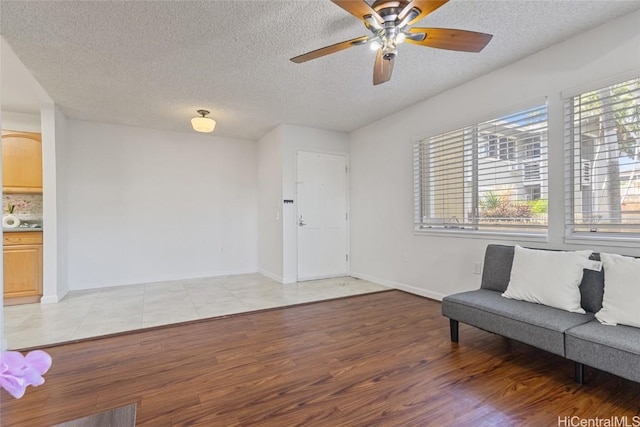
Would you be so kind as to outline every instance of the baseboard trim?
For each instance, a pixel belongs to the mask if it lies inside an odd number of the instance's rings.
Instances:
[[[410,285],[380,278],[373,276],[351,271],[350,276],[376,283],[396,289],[435,300],[440,301],[447,295],[427,290]]]

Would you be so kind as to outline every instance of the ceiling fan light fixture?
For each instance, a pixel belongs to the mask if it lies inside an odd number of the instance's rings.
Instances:
[[[194,130],[199,132],[208,133],[213,132],[216,125],[216,121],[208,117],[206,117],[210,112],[206,110],[197,110],[197,113],[201,115],[200,117],[195,117],[191,119],[191,123]]]
[[[371,34],[323,47],[292,58],[292,62],[301,63],[341,51],[356,46],[369,43],[369,48],[377,53],[374,65],[373,84],[378,85],[390,80],[399,45],[405,42],[420,46],[462,52],[481,52],[491,39],[493,35],[460,29],[414,27],[413,25],[448,2],[448,0],[330,0],[335,4],[362,21],[365,27]]]

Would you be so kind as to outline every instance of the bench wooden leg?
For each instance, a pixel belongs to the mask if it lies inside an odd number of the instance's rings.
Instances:
[[[456,320],[450,319],[450,331],[451,341],[457,343],[459,339],[459,322]]]
[[[575,382],[581,385],[584,384],[584,366],[582,363],[574,362],[575,374]]]

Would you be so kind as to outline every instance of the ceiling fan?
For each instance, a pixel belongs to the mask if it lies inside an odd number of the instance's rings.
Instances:
[[[370,5],[364,0],[330,0],[334,3],[361,20],[372,35],[363,36],[328,46],[291,58],[293,63],[301,63],[344,50],[351,47],[369,43],[372,50],[378,50],[374,66],[373,79],[373,84],[377,85],[390,80],[398,46],[405,42],[428,47],[458,51],[471,52],[479,52],[488,44],[493,35],[457,29],[409,27],[448,2],[448,0],[401,0],[395,1],[377,0]]]

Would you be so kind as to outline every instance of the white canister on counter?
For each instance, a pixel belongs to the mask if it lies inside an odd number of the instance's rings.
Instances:
[[[8,215],[3,216],[2,222],[3,226],[3,228],[10,229],[18,228],[21,222],[19,218],[12,214],[8,214]]]

